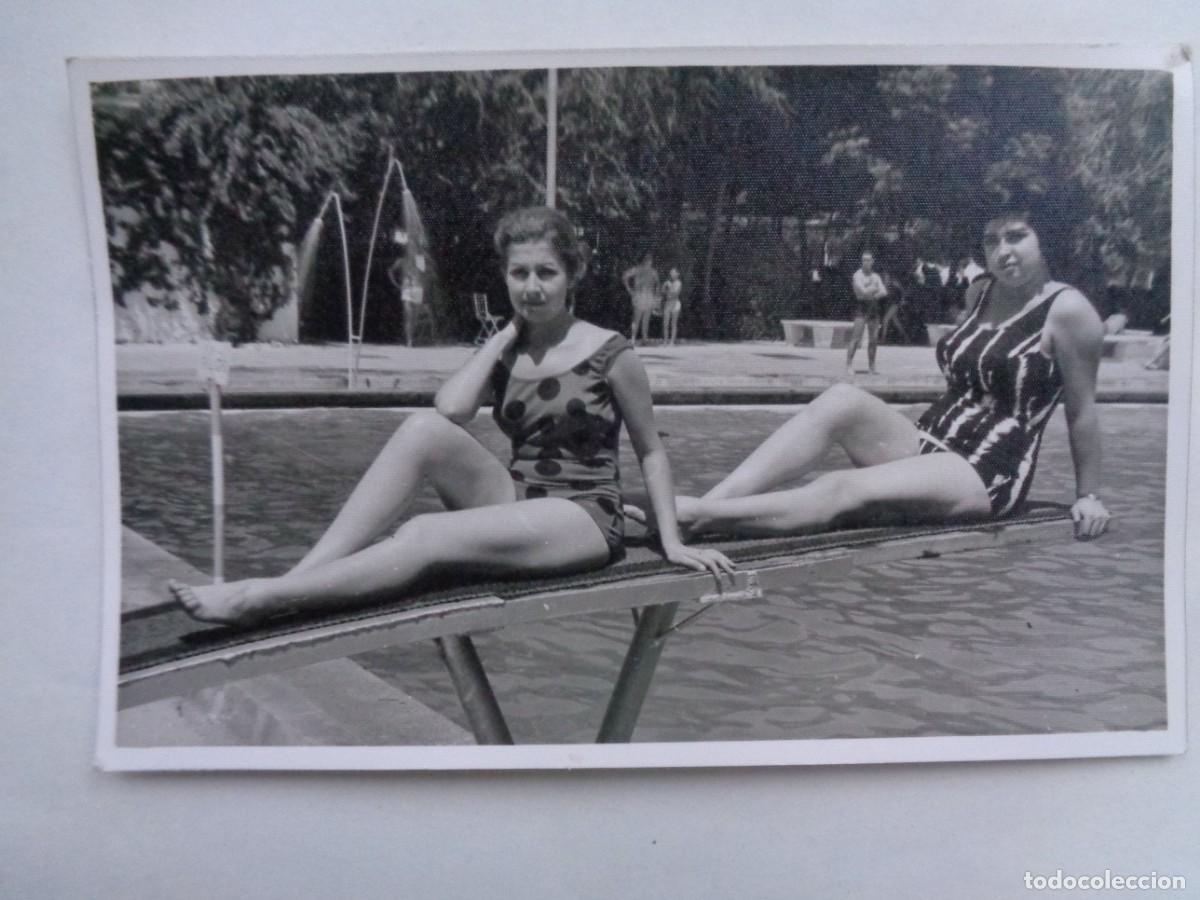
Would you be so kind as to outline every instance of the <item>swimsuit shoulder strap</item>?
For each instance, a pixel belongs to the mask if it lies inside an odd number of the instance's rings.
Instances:
[[[595,352],[592,357],[601,373],[606,377],[617,357],[622,353],[633,349],[632,344],[622,334],[614,333]]]
[[[1040,322],[1039,328],[1044,326],[1046,318],[1048,317],[1053,301],[1063,293],[1072,288],[1065,284],[1051,293],[1041,301],[1029,310],[1026,311],[1025,315],[1035,310],[1039,310]]]

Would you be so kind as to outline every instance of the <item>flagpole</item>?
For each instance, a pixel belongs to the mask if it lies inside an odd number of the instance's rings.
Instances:
[[[551,68],[547,70],[547,134],[546,157],[546,205],[552,208],[556,207],[557,149],[557,126],[558,84],[557,69]]]

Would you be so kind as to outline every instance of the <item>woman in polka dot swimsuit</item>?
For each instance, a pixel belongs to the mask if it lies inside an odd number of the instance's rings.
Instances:
[[[553,209],[531,208],[510,213],[499,223],[496,239],[514,315],[437,393],[436,410],[410,415],[379,454],[321,539],[291,571],[279,577],[200,586],[171,583],[171,592],[191,615],[206,621],[245,626],[277,613],[334,607],[401,590],[431,571],[468,571],[474,574],[561,574],[601,567],[621,553],[623,524],[617,455],[619,431],[623,422],[640,463],[666,558],[674,563],[718,576],[733,564],[717,550],[684,546],[675,521],[673,484],[668,460],[654,423],[648,379],[639,359],[622,336],[575,318],[571,293],[586,269],[585,253],[568,218]],[[497,423],[512,440],[513,458],[508,469],[462,427],[490,400]],[[448,511],[409,518],[389,539],[374,542],[426,483],[435,489]]]

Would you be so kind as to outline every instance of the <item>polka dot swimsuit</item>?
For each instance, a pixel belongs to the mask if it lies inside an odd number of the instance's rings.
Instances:
[[[590,356],[565,373],[533,379],[514,377],[504,361],[497,361],[491,376],[494,399],[493,418],[512,443],[512,460],[509,470],[516,487],[518,500],[560,496],[581,506],[597,523],[614,559],[622,554],[624,527],[618,458],[619,436],[623,419],[606,379],[616,356],[632,347],[622,335],[614,335]]]

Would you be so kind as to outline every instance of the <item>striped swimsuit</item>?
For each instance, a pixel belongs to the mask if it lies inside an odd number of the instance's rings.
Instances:
[[[920,454],[947,451],[963,456],[979,474],[989,495],[993,516],[1005,516],[1018,510],[1029,492],[1044,429],[1063,393],[1062,376],[1054,360],[1040,351],[1043,330],[1052,302],[1066,287],[1061,288],[1038,303],[995,325],[980,321],[988,300],[990,284],[974,310],[958,328],[941,339],[936,347],[937,364],[947,379],[948,391],[919,418]]]

